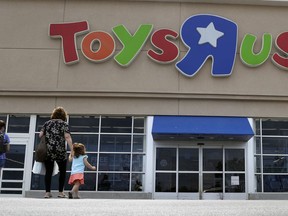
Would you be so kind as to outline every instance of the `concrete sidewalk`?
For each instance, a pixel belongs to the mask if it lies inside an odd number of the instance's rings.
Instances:
[[[36,216],[67,215],[71,216],[76,215],[83,215],[120,216],[147,216],[151,215],[160,216],[187,216],[221,216],[269,216],[273,215],[282,216],[288,216],[288,201],[284,200],[232,200],[227,201],[219,200],[215,201],[199,200],[133,200],[97,199],[87,199],[73,200],[57,198],[46,199],[24,198],[9,198],[3,197],[0,198],[1,216]]]

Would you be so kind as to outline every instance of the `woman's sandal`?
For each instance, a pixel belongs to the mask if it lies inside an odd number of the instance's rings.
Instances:
[[[52,197],[52,195],[50,194],[45,194],[44,198],[47,199]]]
[[[67,198],[69,197],[65,194],[60,194],[56,197],[61,198]]]

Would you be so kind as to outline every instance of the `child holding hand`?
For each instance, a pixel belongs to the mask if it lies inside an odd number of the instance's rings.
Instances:
[[[88,156],[86,154],[86,149],[83,143],[74,143],[73,146],[73,153],[69,155],[69,162],[72,162],[71,173],[68,184],[74,185],[72,189],[69,193],[69,199],[78,199],[80,198],[78,194],[80,185],[84,184],[84,172],[85,166],[90,169],[92,170],[96,170],[96,167],[91,165],[87,160]]]

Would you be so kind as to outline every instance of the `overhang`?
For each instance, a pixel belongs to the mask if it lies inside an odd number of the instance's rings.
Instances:
[[[154,140],[216,140],[239,141],[247,141],[255,135],[248,120],[248,118],[242,117],[225,117],[191,116],[154,116],[152,131],[152,135]]]

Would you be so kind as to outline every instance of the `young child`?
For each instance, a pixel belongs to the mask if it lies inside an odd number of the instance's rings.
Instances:
[[[92,170],[96,170],[96,167],[91,165],[87,160],[88,156],[86,154],[86,149],[83,143],[74,143],[73,146],[73,156],[70,152],[69,158],[69,162],[72,162],[71,173],[68,184],[74,185],[72,189],[69,193],[69,199],[79,199],[79,195],[78,194],[80,185],[85,183],[84,182],[84,172],[85,166],[90,169]]]

